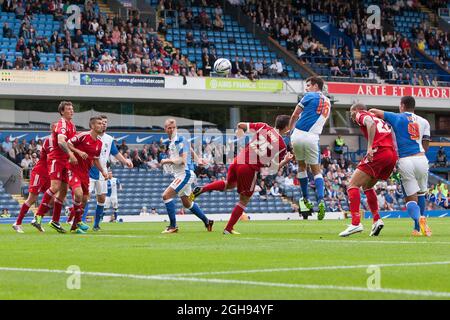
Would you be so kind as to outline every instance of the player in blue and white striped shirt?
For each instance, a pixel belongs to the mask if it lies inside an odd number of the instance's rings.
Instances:
[[[106,199],[107,189],[107,182],[99,172],[97,168],[92,168],[89,173],[90,175],[90,180],[89,193],[95,193],[97,200],[93,230],[96,231],[100,230],[100,223],[103,216],[103,212]],[[102,115],[100,116],[103,120],[103,127],[104,133],[99,137],[102,142],[102,150],[100,156],[100,162],[105,171],[107,170],[107,163],[109,160],[111,154],[125,166],[132,169],[133,165],[130,160],[124,158],[122,154],[118,150],[114,142],[114,138],[106,133],[107,125],[107,115]],[[84,222],[88,211],[88,206],[86,203],[83,216],[83,220]]]
[[[401,113],[395,113],[374,109],[369,110],[377,117],[383,119],[392,126],[395,136],[399,158],[398,167],[401,176],[402,184],[406,197],[405,196],[406,207],[409,214],[414,221],[414,226],[413,235],[420,235],[431,236],[431,230],[427,224],[425,214],[425,194],[427,191],[429,165],[425,153],[428,149],[430,138],[430,126],[428,121],[414,113],[415,107],[415,99],[411,96],[403,96],[401,100],[399,109]]]
[[[174,199],[177,195],[181,198],[184,207],[189,210],[202,220],[208,231],[212,231],[214,221],[208,219],[198,205],[190,199],[191,189],[192,185],[196,180],[196,176],[193,170],[193,166],[191,154],[195,156],[195,153],[191,152],[191,147],[189,142],[184,137],[177,134],[177,128],[175,119],[167,119],[165,122],[165,130],[169,138],[167,142],[169,157],[161,160],[161,164],[166,172],[174,175],[174,179],[171,184],[167,187],[162,196],[164,202],[169,216],[170,224],[162,233],[174,233],[178,231],[176,220],[176,211]]]
[[[324,82],[320,77],[311,77],[306,80],[305,95],[297,105],[290,119],[290,127],[292,131],[291,140],[296,159],[299,165],[298,177],[300,181],[303,199],[299,199],[311,210],[312,206],[308,199],[308,182],[307,165],[309,165],[314,176],[319,211],[317,219],[321,220],[325,217],[324,188],[324,181],[320,166],[320,144],[319,146],[320,135],[331,111],[331,104],[329,98],[322,93]]]

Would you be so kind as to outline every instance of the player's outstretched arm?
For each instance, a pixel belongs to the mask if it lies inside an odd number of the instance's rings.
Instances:
[[[74,165],[78,164],[78,160],[77,159],[74,155],[75,150],[79,150],[75,148],[71,142],[72,141],[65,142],[65,138],[64,141],[65,145],[68,150],[68,152],[66,152],[66,150],[62,149],[69,155],[69,162]],[[58,137],[58,145],[59,143],[59,135]]]
[[[281,168],[285,166],[287,164],[292,160],[294,159],[294,155],[289,152],[288,151],[284,158],[280,163],[280,166],[279,167]]]
[[[373,108],[368,111],[373,114],[378,118],[383,119],[384,119],[384,111],[379,109]]]
[[[192,157],[194,161],[195,162],[199,165],[206,165],[207,163],[207,161],[196,154],[195,150],[194,150],[191,145],[190,147],[190,151],[192,155]]]
[[[95,158],[93,162],[94,166],[98,168],[99,172],[101,172],[101,173],[105,179],[106,180],[110,179],[109,178],[107,171],[105,170],[104,169],[101,164],[99,158]]]
[[[115,158],[120,161],[123,165],[128,167],[129,168],[133,168],[133,164],[131,160],[127,159],[125,159],[123,155],[119,152],[115,155],[114,156]]]
[[[87,153],[84,152],[78,149],[69,141],[67,144],[68,148],[74,153],[77,153],[81,158],[85,160],[85,159],[89,158],[88,157]]]

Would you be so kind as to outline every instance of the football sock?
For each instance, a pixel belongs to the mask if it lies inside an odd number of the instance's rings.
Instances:
[[[165,205],[166,207],[170,222],[170,226],[171,228],[175,228],[176,226],[176,208],[173,199],[168,199],[170,200],[164,200]]]
[[[30,207],[27,203],[26,201],[22,206],[18,216],[15,224],[17,225],[21,225],[23,220],[23,219],[27,213]]]
[[[350,209],[352,217],[352,225],[356,225],[355,226],[360,224],[361,215],[360,214],[360,201],[361,201],[359,188],[355,187],[352,187],[347,190]]]
[[[297,177],[299,178],[300,182],[301,189],[303,198],[306,200],[308,199],[308,178],[307,173],[306,171],[302,171],[298,173]]]
[[[40,205],[36,214],[36,215],[43,216],[48,212],[50,207],[49,204],[51,200],[54,196],[55,195],[49,188],[44,194]]]
[[[118,216],[118,210],[114,210],[114,219],[117,220]]]
[[[209,220],[208,219],[196,202],[192,202],[192,204],[190,208],[187,208],[200,219],[206,224],[207,224]]]
[[[69,222],[73,221],[73,220],[75,216],[75,211],[73,207],[69,209],[70,213],[67,221]]]
[[[414,221],[414,229],[418,231],[420,231],[419,221],[420,215],[420,208],[416,202],[414,201],[409,201],[406,205],[407,210],[409,215]]]
[[[245,209],[245,205],[240,202],[235,206],[235,207],[232,212],[231,216],[225,230],[229,231],[233,230],[234,225],[235,225],[244,211]]]
[[[56,198],[55,199],[54,204],[52,217],[52,221],[55,222],[59,223],[60,219],[61,212],[63,204],[63,203],[60,199]]]
[[[318,174],[314,176],[315,185],[316,189],[317,201],[320,202],[324,197],[324,180],[322,174]]]
[[[94,228],[98,228],[102,218],[103,214],[104,207],[104,203],[101,203],[97,202],[96,212],[95,213],[95,217]]]
[[[217,181],[215,181],[206,185],[202,187],[202,193],[216,190],[217,191],[224,191],[225,189],[226,184],[225,181],[221,180]]]
[[[420,215],[423,216],[425,215],[425,195],[423,194],[419,194],[418,197],[418,203],[420,210]]]
[[[73,222],[71,228],[71,230],[76,230],[78,226],[76,225],[80,222],[82,213],[82,204],[77,202],[74,202],[73,207],[74,217]]]
[[[89,203],[88,201],[85,205],[82,217],[82,221],[85,222],[86,222],[86,218],[89,211]]]
[[[370,189],[364,190],[364,192],[367,198],[367,202],[370,210],[372,214],[373,220],[375,222],[379,220],[380,219],[378,202],[376,193],[374,189],[372,188]]]

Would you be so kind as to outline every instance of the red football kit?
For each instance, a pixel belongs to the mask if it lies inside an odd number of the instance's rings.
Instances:
[[[90,134],[90,132],[83,132],[76,135],[69,140],[73,146],[81,151],[85,152],[89,156],[85,159],[81,158],[76,152],[75,155],[79,163],[75,165],[69,163],[69,184],[72,190],[74,190],[79,187],[81,187],[84,195],[89,195],[89,171],[93,164],[94,160],[99,158],[101,152],[102,146],[102,142],[98,137],[95,141]]]
[[[43,146],[41,150],[39,160],[31,172],[30,178],[29,191],[31,193],[38,194],[45,191],[50,188],[50,178],[48,173],[47,160],[47,155],[51,152],[50,141],[52,138],[51,136],[44,141]]]
[[[50,142],[51,151],[48,155],[48,159],[47,163],[48,167],[48,172],[51,180],[59,180],[63,182],[68,183],[68,163],[69,155],[60,148],[58,144],[58,135],[63,135],[66,137],[66,141],[70,140],[76,133],[76,128],[74,124],[70,121],[68,121],[63,118],[61,118],[58,122],[54,130],[53,130]]]
[[[254,191],[258,171],[263,167],[270,167],[275,164],[277,170],[287,151],[286,144],[281,136],[275,129],[264,123],[249,123],[247,131],[252,130],[257,132],[252,139],[238,155],[228,169],[227,177],[227,181],[220,180],[210,183],[202,188],[202,193],[215,190],[224,191],[226,187],[233,187],[237,185],[238,193],[247,197],[251,197]],[[239,201],[233,210],[224,232],[232,233],[234,226],[240,218],[246,207],[246,203]]]
[[[259,122],[257,123],[249,123],[248,129],[256,132],[252,139],[236,157],[228,169],[227,178],[228,184],[233,184],[237,183],[237,187],[238,193],[247,196],[252,196],[255,186],[258,171],[263,167],[270,167],[274,162],[277,166],[283,159],[287,150],[285,143],[282,137],[277,133],[275,129],[264,123]]]
[[[395,166],[398,159],[397,153],[395,149],[391,128],[383,120],[376,117],[367,111],[359,111],[356,116],[356,122],[359,126],[365,138],[368,139],[368,132],[366,127],[364,124],[366,117],[370,117],[374,121],[376,128],[372,149],[373,149],[373,159],[370,163],[365,156],[356,167],[360,170],[366,173],[372,177],[381,180],[385,180],[389,178]]]

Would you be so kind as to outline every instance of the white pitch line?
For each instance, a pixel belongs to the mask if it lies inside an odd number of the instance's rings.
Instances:
[[[90,234],[89,237],[107,237],[124,238],[147,238],[151,236],[147,236],[131,235],[115,235],[97,234]]]
[[[383,267],[413,267],[417,266],[438,265],[449,265],[450,261],[437,261],[433,262],[413,262],[409,263],[387,264],[372,264],[364,265],[330,266],[297,267],[287,268],[254,269],[246,270],[217,271],[213,272],[182,273],[176,274],[169,274],[173,277],[196,276],[219,275],[238,274],[264,273],[275,272],[303,271],[329,270],[352,269],[367,268],[372,266]],[[170,276],[163,274],[159,276]]]
[[[174,277],[170,275],[163,276],[153,275],[120,274],[116,273],[90,272],[81,272],[78,274],[82,275],[104,277],[125,278],[147,280],[182,281],[189,282],[214,283],[227,284],[247,285],[271,287],[292,288],[296,288],[316,290],[332,290],[357,292],[397,294],[434,297],[450,298],[450,292],[440,292],[419,290],[397,289],[389,288],[371,289],[363,287],[343,286],[304,284],[275,283],[271,282],[248,281],[223,279],[206,279],[190,277]],[[44,273],[71,274],[72,273],[65,270],[22,268],[18,268],[0,267],[1,272],[2,271],[32,272],[33,273],[39,272]]]
[[[347,243],[363,244],[367,243],[372,244],[435,244],[450,245],[450,242],[440,241],[405,241],[383,240],[347,240],[343,239],[341,240],[337,240],[329,239],[331,240],[321,239],[323,240],[318,239],[314,240],[315,239],[307,239],[297,238],[299,239],[291,238],[268,238],[246,237],[239,237],[239,239],[247,240],[274,241],[278,241],[282,242],[284,241],[307,242],[324,242],[344,244]]]
[[[296,288],[318,290],[328,290],[347,291],[373,293],[384,293],[409,295],[450,298],[450,292],[441,292],[418,290],[398,289],[390,288],[370,289],[366,287],[340,286],[326,285],[304,284],[275,283],[271,282],[250,281],[240,280],[218,279],[187,278],[183,277],[174,277],[176,278],[165,277],[164,280],[175,281],[201,282],[208,283],[231,284],[273,287],[292,288]]]

